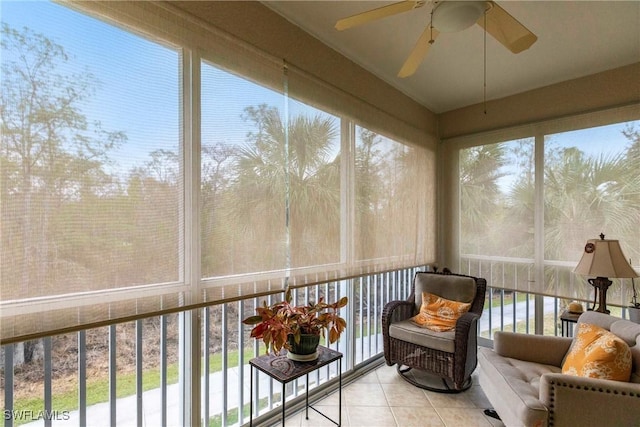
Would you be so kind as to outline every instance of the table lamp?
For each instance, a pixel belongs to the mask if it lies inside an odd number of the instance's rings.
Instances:
[[[578,264],[574,270],[575,273],[585,276],[591,276],[596,278],[588,279],[588,283],[595,287],[594,306],[591,310],[609,314],[610,312],[606,307],[606,293],[608,288],[613,282],[608,278],[632,278],[640,276],[633,269],[627,260],[622,251],[618,240],[605,240],[605,235],[601,233],[600,240],[596,239],[587,240],[582,257]],[[598,307],[596,308],[596,301],[598,301]]]

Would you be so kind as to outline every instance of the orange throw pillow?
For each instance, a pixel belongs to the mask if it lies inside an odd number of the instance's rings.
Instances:
[[[465,303],[449,300],[434,294],[423,292],[422,297],[422,305],[419,313],[410,320],[420,326],[438,332],[442,332],[454,329],[458,318],[470,309],[471,303]]]
[[[614,380],[628,382],[630,379],[632,363],[632,356],[629,346],[619,337],[607,330],[595,325],[580,322],[576,337],[562,367],[562,373],[575,376]]]

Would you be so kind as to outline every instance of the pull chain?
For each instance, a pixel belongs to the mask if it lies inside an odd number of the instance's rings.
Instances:
[[[433,8],[431,11],[430,25],[430,38],[429,43],[432,45],[434,43],[433,34]]]
[[[485,28],[484,35],[484,73],[483,80],[484,78],[483,95],[483,100],[484,114],[487,115],[486,101],[487,73],[487,12],[485,9],[484,16],[484,30]]]

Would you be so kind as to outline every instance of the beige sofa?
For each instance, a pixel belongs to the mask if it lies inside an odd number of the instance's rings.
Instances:
[[[631,348],[633,360],[631,382],[623,382],[563,375],[561,371],[563,360],[572,342],[571,338],[498,332],[494,336],[494,349],[480,348],[478,356],[480,384],[487,397],[506,426],[534,426],[538,427],[551,426],[640,426],[640,325],[598,312],[586,312],[581,315],[578,321],[598,325],[609,330],[624,340]]]

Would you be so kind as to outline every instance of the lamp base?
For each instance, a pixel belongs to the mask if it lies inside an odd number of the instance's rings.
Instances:
[[[589,284],[590,284],[595,288],[594,303],[594,308],[589,310],[593,311],[601,312],[609,315],[610,311],[606,307],[606,296],[607,290],[612,283],[608,278],[602,277],[597,277],[594,279],[588,279]],[[598,307],[595,306],[598,299]]]

